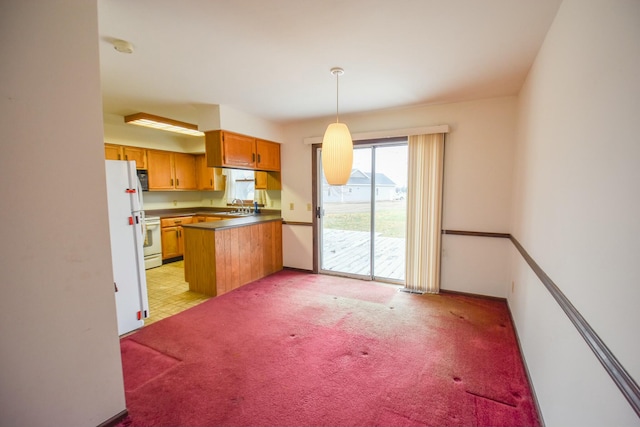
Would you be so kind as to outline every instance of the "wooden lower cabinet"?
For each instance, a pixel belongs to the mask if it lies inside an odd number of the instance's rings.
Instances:
[[[161,221],[162,260],[183,256],[184,250],[184,232],[182,224],[189,224],[193,222],[193,217],[185,217],[163,218]]]
[[[182,239],[180,235],[182,231],[182,227],[165,227],[161,229],[162,249],[162,260],[178,257],[183,255],[183,248]]]
[[[212,296],[222,295],[241,286],[281,270],[283,266],[282,249],[282,221],[278,220],[224,229],[212,229],[189,227],[184,229],[184,251],[185,279],[189,284],[189,290]]]
[[[193,217],[193,221],[194,223],[211,222],[222,220],[222,218],[213,216],[205,215],[201,215]]]

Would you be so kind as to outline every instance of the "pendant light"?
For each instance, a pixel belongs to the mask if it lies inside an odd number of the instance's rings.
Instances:
[[[324,135],[322,145],[322,165],[325,177],[329,185],[345,185],[348,181],[351,175],[353,160],[353,145],[351,135],[346,124],[339,122],[338,113],[338,98],[339,92],[338,81],[338,77],[344,73],[343,68],[332,68],[330,73],[336,76],[336,122],[329,125]]]

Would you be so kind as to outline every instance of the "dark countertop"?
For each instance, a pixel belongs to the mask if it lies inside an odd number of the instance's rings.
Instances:
[[[182,228],[194,228],[212,230],[217,230],[240,227],[250,225],[273,221],[283,221],[280,214],[261,213],[248,216],[231,218],[217,221],[188,224],[182,224]]]
[[[145,210],[145,216],[157,216],[161,218],[166,218],[186,216],[209,215],[215,215],[230,211],[233,209],[198,207],[193,208],[183,208],[167,209]],[[281,211],[277,210],[262,209],[260,215],[281,215]]]

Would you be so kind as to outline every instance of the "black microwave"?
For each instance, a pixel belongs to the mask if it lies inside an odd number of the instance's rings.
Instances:
[[[148,174],[147,170],[142,170],[138,169],[137,172],[138,179],[140,183],[142,191],[148,191],[149,189],[148,178]]]

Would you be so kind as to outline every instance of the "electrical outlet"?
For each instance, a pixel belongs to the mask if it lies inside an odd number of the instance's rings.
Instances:
[[[177,206],[177,200],[173,200],[173,205],[176,206]]]
[[[294,204],[292,201],[289,205],[289,209],[292,210],[294,210]]]
[[[213,205],[214,204],[214,200],[212,199],[210,199],[210,205]]]
[[[312,205],[311,203],[307,203],[307,211],[311,211],[312,209]]]

